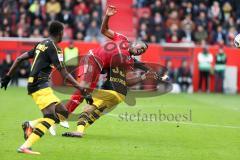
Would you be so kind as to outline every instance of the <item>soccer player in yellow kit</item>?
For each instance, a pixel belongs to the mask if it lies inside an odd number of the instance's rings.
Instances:
[[[1,87],[6,89],[11,77],[22,61],[33,58],[33,63],[31,69],[30,75],[28,79],[28,94],[31,95],[36,104],[37,104],[43,115],[43,117],[36,120],[34,120],[35,124],[33,128],[27,124],[23,124],[23,127],[26,140],[24,144],[23,144],[18,148],[18,152],[22,153],[31,154],[40,154],[39,152],[35,152],[30,149],[32,145],[40,139],[48,129],[56,123],[59,123],[60,120],[68,118],[68,112],[65,108],[60,102],[59,98],[55,95],[49,85],[50,74],[52,70],[53,66],[60,71],[61,75],[65,78],[76,88],[82,93],[89,104],[93,103],[92,102],[92,98],[87,92],[67,71],[65,66],[63,62],[63,55],[62,51],[57,44],[61,42],[64,28],[63,24],[57,21],[53,21],[49,27],[49,31],[50,37],[37,44],[33,49],[25,53],[18,57],[12,66],[9,71],[1,81]]]

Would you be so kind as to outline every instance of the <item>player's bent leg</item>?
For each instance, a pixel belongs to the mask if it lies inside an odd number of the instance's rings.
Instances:
[[[65,128],[69,128],[69,125],[67,121],[69,114],[68,110],[67,110],[63,104],[59,103],[56,105],[56,109],[55,111],[57,115],[59,120],[60,120],[60,126],[64,127]]]
[[[25,142],[18,150],[18,152],[22,153],[31,154],[40,154],[39,152],[35,152],[30,150],[31,146],[39,140],[46,132],[50,127],[56,123],[60,122],[55,114],[55,103],[52,104],[42,110],[42,112],[44,116],[43,121],[42,121],[38,124],[36,126],[31,134]]]
[[[77,131],[73,132],[66,132],[62,134],[62,136],[69,137],[81,137],[79,138],[83,137],[84,132],[84,128],[88,125],[89,125],[89,120],[91,124],[92,120],[90,118],[88,113],[83,111],[84,112],[80,113],[78,123],[77,122],[78,126]],[[78,125],[82,124],[81,125],[81,126]]]
[[[96,120],[100,118],[100,116],[101,116],[104,109],[102,108],[103,110],[99,110],[99,109],[92,105],[87,105],[89,106],[85,107],[84,111],[79,115],[79,119],[77,125],[77,131],[73,132],[66,132],[62,134],[62,136],[69,137],[78,137],[80,138],[84,136],[84,132],[87,127],[93,124]]]
[[[78,77],[77,81],[79,82],[80,86],[86,89],[88,93],[92,92],[96,87],[99,79],[99,77],[101,70],[98,65],[95,61],[94,59],[87,57],[83,57],[85,58],[81,59],[80,64],[78,68]],[[76,90],[74,93],[71,97],[69,101],[67,102],[66,107],[70,114],[71,113],[72,113],[84,99],[80,91]]]
[[[44,119],[43,118],[39,118],[31,121],[29,121],[30,126],[33,128],[40,122]]]
[[[100,118],[105,109],[109,108],[109,109],[115,106],[122,101],[122,100],[121,96],[119,99],[119,95],[114,91],[113,92],[109,91],[99,91],[101,90],[97,91],[95,95],[93,96],[94,104],[92,105],[93,109],[87,109],[82,112],[79,117],[78,123],[77,130],[76,132],[67,132],[61,135],[71,137],[82,137],[84,133],[84,130],[89,126],[93,124],[96,120]]]
[[[86,106],[83,113],[80,116],[78,121],[77,132],[84,133],[84,131],[87,127],[91,125],[98,119],[107,112],[109,112],[113,110],[119,103],[121,103],[124,97],[123,98],[119,98],[118,94],[115,93],[117,92],[105,91],[104,92],[99,90],[99,92],[98,90],[93,98],[94,100],[94,104],[92,105]]]
[[[27,121],[23,122],[22,127],[24,134],[24,139],[26,140],[32,132],[36,125],[42,121],[43,121],[43,118],[39,118],[31,121]]]
[[[103,115],[103,112],[107,107],[98,108],[94,106],[92,110],[88,110],[88,115],[87,113],[88,117],[84,114],[84,111],[83,114],[80,115],[79,118],[77,126],[77,131],[83,133],[84,133],[85,129],[91,125]]]
[[[79,116],[78,124],[81,123],[82,125],[80,130],[79,126],[78,129],[76,132],[66,132],[62,134],[62,136],[69,137],[82,137],[84,132],[82,131],[84,131],[84,127],[85,127],[90,124],[89,123],[88,121],[91,121],[90,123],[92,122],[91,119],[89,118],[89,114],[93,109],[94,111],[95,107],[91,105],[88,105],[84,107],[83,111]]]
[[[92,105],[87,105],[83,108],[83,112],[79,115],[79,117],[77,125],[77,132],[84,133],[84,129],[88,127],[89,125],[93,124],[96,119],[92,118],[91,114],[96,108],[96,106]]]
[[[56,103],[56,109],[55,111],[57,116],[60,121],[59,125],[60,123],[60,127],[61,126],[65,128],[69,128],[69,125],[67,121],[69,114],[69,113],[65,107],[62,103],[58,103],[57,105]],[[56,135],[56,129],[57,129],[56,125],[52,125],[49,129],[50,134],[54,136]]]

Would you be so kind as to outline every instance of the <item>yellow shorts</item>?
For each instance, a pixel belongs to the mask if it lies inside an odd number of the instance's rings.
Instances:
[[[94,103],[92,104],[98,108],[102,108],[102,107],[110,109],[123,101],[124,101],[125,97],[125,96],[115,91],[111,90],[109,90],[97,89],[96,91],[95,89],[92,95]]]
[[[49,106],[50,104],[55,103],[60,103],[60,99],[54,95],[53,91],[50,87],[46,87],[48,88],[41,89],[31,94],[32,97],[35,103],[37,104],[40,109],[41,110]]]

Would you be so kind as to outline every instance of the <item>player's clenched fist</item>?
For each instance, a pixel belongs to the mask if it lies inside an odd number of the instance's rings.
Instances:
[[[117,11],[115,6],[108,6],[106,11],[106,15],[109,16],[113,16]]]
[[[149,72],[145,73],[146,79],[153,79],[157,80],[157,76],[156,72],[148,71]]]
[[[6,90],[9,82],[10,82],[11,79],[9,75],[8,77],[7,74],[5,77],[1,79],[1,88],[4,88]]]

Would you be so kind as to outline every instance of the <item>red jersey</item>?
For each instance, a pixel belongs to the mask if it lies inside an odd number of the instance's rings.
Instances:
[[[110,41],[106,43],[102,46],[98,48],[89,51],[101,62],[102,68],[109,68],[111,63],[118,63],[112,61],[114,56],[115,56],[119,55],[124,57],[124,62],[129,65],[132,65],[134,61],[128,50],[129,46],[129,42],[127,38],[123,35],[115,32],[112,41]]]

